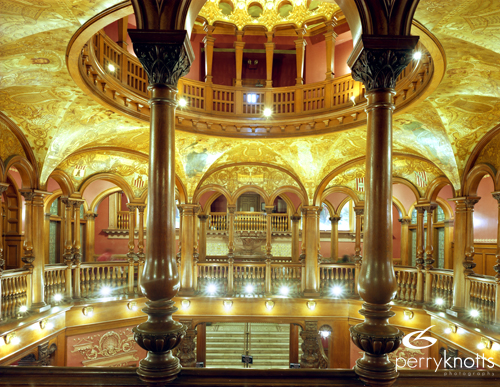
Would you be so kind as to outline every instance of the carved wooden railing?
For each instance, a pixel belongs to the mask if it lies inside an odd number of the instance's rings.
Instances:
[[[444,269],[434,269],[430,271],[432,278],[432,282],[431,289],[432,289],[430,302],[437,304],[443,308],[450,308],[453,304],[453,271]]]
[[[412,303],[416,302],[417,291],[418,281],[418,273],[416,268],[412,267],[398,266],[394,268],[397,282],[398,286],[395,301],[403,302]],[[423,284],[419,285],[423,288]]]
[[[211,291],[209,291],[212,285],[215,295],[223,295],[228,294],[228,280],[230,276],[229,269],[229,265],[227,262],[223,263],[209,262],[204,262],[202,263],[197,263],[197,287],[196,289],[199,294],[206,294],[210,295]]]
[[[341,296],[352,295],[356,293],[355,280],[355,264],[319,264],[320,280],[320,287],[321,293],[327,296]]]
[[[288,215],[286,214],[281,214],[275,213],[277,214],[271,214],[271,227],[272,231],[277,232],[286,232],[290,230],[290,220]]]
[[[66,271],[72,269],[66,265],[54,264],[56,265],[46,265],[45,268],[44,279],[45,295],[45,299],[49,303],[56,303],[62,300],[66,294]]]
[[[2,314],[0,318],[14,318],[22,313],[23,307],[29,308],[31,305],[31,280],[32,272],[25,269],[14,269],[14,270],[3,271],[1,278],[1,306]]]
[[[118,211],[117,214],[117,223],[116,221],[117,227],[118,229],[129,230],[129,226],[130,212],[128,211]]]
[[[227,229],[227,213],[225,212],[213,212],[210,214],[208,226],[209,230],[220,231],[226,231]]]
[[[272,136],[313,134],[317,130],[322,130],[344,125],[354,125],[365,118],[364,89],[362,84],[353,80],[350,74],[341,77],[312,84],[275,88],[254,88],[217,85],[183,78],[179,80],[179,98],[184,98],[188,104],[177,112],[178,122],[182,129],[212,133],[216,131],[223,133]],[[102,30],[97,34],[83,47],[78,70],[88,89],[116,108],[141,119],[149,119],[147,78],[137,58],[111,40]],[[398,78],[395,99],[396,109],[419,96],[429,83],[434,71],[432,58],[420,44],[417,49],[424,53],[421,60],[411,62]],[[272,121],[266,120],[263,116],[264,107],[273,110]]]
[[[266,285],[270,286],[269,270],[267,269],[268,263],[252,263],[234,263],[234,295],[247,296],[264,296],[266,292]]]
[[[138,279],[136,283],[135,278],[135,268],[140,264],[136,262],[127,262],[100,262],[82,263],[80,267],[80,284],[75,284],[80,287],[81,297],[88,298],[123,295],[131,294],[139,289],[142,269],[138,271]]]
[[[266,214],[258,212],[236,212],[236,215],[234,223],[235,225],[235,231],[246,231],[265,232],[267,225]]]
[[[495,322],[500,322],[500,309],[497,298],[500,292],[499,289],[500,285],[494,277],[484,276],[473,274],[466,277],[466,309],[478,311],[480,313],[476,316],[470,315],[483,323],[490,324]]]
[[[271,284],[271,293],[275,295],[290,296],[295,297],[300,296],[303,290],[302,281],[302,277],[303,268],[301,263],[271,263],[271,272],[270,276]]]

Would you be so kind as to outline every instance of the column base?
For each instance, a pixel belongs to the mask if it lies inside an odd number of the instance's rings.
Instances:
[[[30,311],[33,311],[39,313],[44,312],[51,309],[51,305],[46,304],[45,302],[40,302],[42,303],[36,303],[31,305]]]
[[[304,297],[311,298],[318,298],[320,297],[320,293],[315,290],[307,289],[305,289],[303,293]]]

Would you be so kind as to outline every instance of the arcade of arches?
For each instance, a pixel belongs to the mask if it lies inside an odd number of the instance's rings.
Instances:
[[[411,367],[408,358],[460,359],[484,355],[492,372],[500,367],[500,93],[499,5],[492,1],[373,0],[371,9],[364,1],[248,0],[92,2],[4,0],[0,44],[0,281],[0,366],[133,366],[109,383],[117,386],[128,376],[136,383],[168,383],[180,374],[176,384],[214,376],[190,371],[188,367],[280,369],[293,367],[330,369],[317,380],[336,378],[345,385],[411,383],[413,376],[404,370],[418,368],[424,384],[440,383],[432,373],[436,363]],[[404,335],[432,326],[426,333],[437,340],[430,348],[412,350],[401,342]],[[495,374],[474,376],[469,385],[495,385]],[[0,373],[24,383],[16,368],[0,367]],[[376,9],[396,8],[382,20]],[[293,378],[271,371],[262,378]],[[103,367],[100,376],[108,379],[112,372]],[[68,375],[68,385],[84,385]],[[243,362],[242,355],[253,356],[253,363]],[[51,384],[50,374],[38,375]],[[334,369],[354,369],[341,374]]]

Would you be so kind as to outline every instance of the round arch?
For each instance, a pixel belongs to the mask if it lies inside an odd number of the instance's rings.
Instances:
[[[333,187],[329,188],[323,192],[322,197],[322,202],[324,201],[326,197],[333,193],[340,193],[344,194],[349,197],[350,200],[353,200],[355,206],[357,206],[362,202],[356,192],[350,188],[349,187],[337,186],[338,187]],[[338,211],[339,207],[335,210]]]
[[[97,173],[99,174],[92,175],[81,184],[78,192],[81,197],[86,189],[92,182],[99,180],[105,180],[110,182],[118,186],[126,195],[129,202],[133,202],[137,201],[135,197],[131,188],[125,180],[121,177],[117,175],[109,173]]]
[[[403,204],[397,198],[393,196],[392,199],[394,205],[395,205],[399,212],[400,216],[400,218],[407,216],[407,214]]]
[[[257,193],[264,199],[266,206],[268,206],[272,205],[272,202],[270,202],[270,199],[266,192],[261,188],[257,186],[245,186],[241,187],[235,191],[235,192],[231,197],[231,201],[228,200],[228,204],[230,204],[234,205],[237,203],[237,199],[243,194],[247,192],[250,192]]]
[[[467,176],[465,184],[463,188],[463,196],[473,196],[477,195],[477,190],[480,182],[483,177],[487,175],[491,176],[494,183],[496,178],[497,172],[494,167],[488,164],[478,164],[471,169]]]
[[[455,190],[452,185],[448,178],[444,177],[438,177],[432,181],[428,186],[426,192],[424,196],[427,199],[431,202],[435,202],[439,193],[441,189],[447,185],[449,185],[452,187],[453,197],[457,197],[455,195]]]
[[[397,177],[393,176],[392,181],[393,185],[397,183],[397,184],[401,184],[407,186],[412,191],[415,196],[415,199],[416,201],[422,198],[417,188],[413,183],[406,179],[399,177]]]
[[[214,191],[220,193],[220,194],[225,196],[229,205],[231,202],[231,195],[227,189],[221,186],[214,184],[209,184],[207,185],[202,187],[198,189],[193,197],[193,203],[198,203],[201,197],[205,192],[210,191]]]
[[[326,206],[329,212],[329,216],[331,217],[335,215],[338,215],[333,205],[326,199],[324,199],[322,203],[323,205],[323,202]]]
[[[50,178],[54,179],[59,185],[61,188],[62,192],[64,196],[70,196],[75,192],[75,188],[73,183],[71,179],[66,172],[65,172],[61,170],[54,170],[45,183],[43,187],[46,189],[48,182]]]
[[[6,175],[11,167],[15,167],[18,171],[21,177],[22,181],[22,188],[30,188],[34,189],[38,188],[38,181],[36,173],[33,167],[26,158],[17,155],[7,158],[5,163],[5,167]]]
[[[119,187],[112,187],[98,194],[94,199],[89,208],[90,213],[91,212],[96,213],[99,205],[105,198],[114,193],[117,193],[122,191],[123,190]]]
[[[441,208],[443,211],[445,216],[445,220],[449,220],[454,218],[453,213],[453,211],[450,205],[445,199],[437,197],[435,201]]]
[[[283,197],[283,199],[286,192],[291,192],[297,195],[301,201],[303,203],[307,203],[307,197],[304,197],[303,192],[297,188],[292,186],[283,186],[276,190],[270,197],[270,202],[273,203],[275,199],[279,196]],[[295,213],[295,207],[291,201],[291,199],[287,197],[287,198],[290,202],[291,203],[286,205],[290,205],[293,208]]]

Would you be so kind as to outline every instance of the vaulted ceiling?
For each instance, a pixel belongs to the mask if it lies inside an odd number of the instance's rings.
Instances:
[[[87,20],[118,2],[114,0],[73,1],[69,0],[0,0],[2,11],[0,18],[0,110],[24,132],[37,161],[42,185],[55,169],[68,170],[84,160],[92,165],[92,174],[100,168],[135,179],[140,175],[147,181],[145,162],[149,146],[149,129],[146,123],[109,110],[86,95],[71,78],[66,67],[66,48],[73,35]],[[500,2],[494,0],[421,0],[414,18],[435,36],[444,49],[446,57],[446,69],[444,77],[435,91],[417,106],[413,106],[395,117],[394,148],[399,160],[429,160],[415,164],[435,175],[446,175],[457,191],[469,156],[481,139],[500,122]],[[310,198],[321,181],[333,170],[365,155],[366,128],[360,127],[340,132],[303,138],[260,140],[215,137],[178,131],[176,135],[177,160],[176,171],[191,196],[204,176],[220,167],[238,162],[262,162],[283,168],[303,184]],[[0,157],[4,158],[22,149],[2,125]],[[3,146],[4,140],[12,141],[12,146]],[[77,187],[81,178],[73,176]]]

